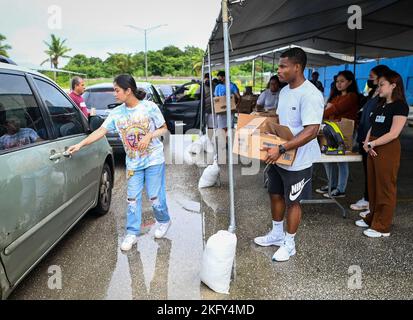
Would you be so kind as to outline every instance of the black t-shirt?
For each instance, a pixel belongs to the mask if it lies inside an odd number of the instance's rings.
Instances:
[[[398,101],[389,104],[385,104],[382,106],[379,105],[371,115],[370,120],[372,128],[371,129],[371,136],[378,138],[390,132],[393,122],[393,116],[408,116],[409,112],[409,106],[402,102]]]

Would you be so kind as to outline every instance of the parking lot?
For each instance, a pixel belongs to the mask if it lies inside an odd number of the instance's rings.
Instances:
[[[399,199],[391,237],[386,239],[368,239],[353,223],[358,217],[356,212],[351,212],[348,219],[343,219],[334,205],[317,206],[308,204],[304,208],[303,222],[297,237],[297,255],[286,263],[275,263],[270,260],[276,247],[258,248],[251,239],[268,231],[270,224],[268,196],[263,186],[262,172],[254,176],[241,176],[241,166],[235,167],[237,233],[238,241],[234,279],[231,285],[230,295],[221,295],[214,293],[200,282],[199,275],[204,241],[217,231],[228,228],[228,188],[226,167],[222,167],[222,187],[197,191],[198,178],[204,169],[195,166],[183,165],[167,165],[167,183],[168,203],[173,221],[170,231],[165,239],[154,240],[152,210],[149,202],[145,199],[143,208],[144,233],[130,252],[122,253],[119,248],[124,233],[126,202],[124,160],[122,156],[116,156],[116,177],[113,200],[110,213],[100,219],[88,214],[73,229],[27,277],[11,295],[10,299],[409,299],[413,298],[413,225],[411,217],[413,206],[413,196],[411,192],[413,177],[411,170],[413,128],[405,128],[402,139],[403,148],[401,169],[399,177]],[[340,201],[348,205],[360,197],[362,186],[358,178],[361,171],[361,163],[350,165],[351,170],[347,198]],[[51,266],[59,266],[62,273],[62,290],[50,290],[47,283],[52,275],[48,272]],[[323,182],[316,177],[314,188]],[[323,172],[321,167],[317,167],[316,172]],[[354,282],[354,275],[361,277]]]

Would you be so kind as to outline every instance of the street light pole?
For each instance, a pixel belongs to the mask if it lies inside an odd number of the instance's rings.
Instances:
[[[163,25],[158,25],[153,27],[147,28],[140,28],[133,25],[126,25],[126,26],[138,31],[144,32],[145,46],[145,77],[147,82],[148,80],[148,72],[147,53],[147,33],[163,26],[167,26],[167,24],[161,24]]]

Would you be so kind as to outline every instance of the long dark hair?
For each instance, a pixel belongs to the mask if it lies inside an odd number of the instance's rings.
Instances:
[[[348,70],[343,70],[345,71],[342,71],[337,74],[337,79],[339,76],[343,76],[347,81],[352,81],[351,85],[347,88],[347,93],[356,93],[359,97],[359,91],[357,83],[354,75],[353,72],[352,72]],[[334,86],[334,90],[332,95],[330,97],[328,102],[331,102],[333,99],[341,94],[341,92],[337,90],[336,86]]]
[[[396,86],[393,90],[392,95],[392,101],[394,102],[398,101],[403,103],[407,105],[407,101],[404,87],[404,83],[402,78],[400,74],[392,70],[387,70],[389,71],[385,71],[382,75],[381,78],[385,78],[390,84],[396,84]],[[382,98],[380,101],[379,105],[382,106],[386,103],[386,99]]]
[[[138,100],[142,100],[146,97],[146,93],[144,89],[140,88],[137,88],[136,82],[132,76],[128,74],[120,74],[122,75],[118,75],[114,80],[114,83],[124,90],[131,89],[132,92]]]

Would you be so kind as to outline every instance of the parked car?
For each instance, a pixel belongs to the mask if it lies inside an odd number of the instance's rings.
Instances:
[[[164,95],[149,83],[143,82],[138,82],[137,87],[143,89],[148,93],[144,100],[150,100],[157,104],[163,114],[169,130],[173,135],[176,131],[176,127],[179,126],[183,127],[183,132],[199,127],[200,105],[200,95],[189,95],[189,90],[190,86],[199,86],[194,91],[200,92],[200,84],[197,82],[192,82],[180,87],[169,98],[165,99]],[[95,108],[97,115],[106,118],[113,108],[117,107],[120,104],[115,100],[113,83],[104,83],[87,87],[83,97],[88,108]],[[122,142],[117,133],[109,132],[107,136],[109,142],[115,152],[124,152]]]
[[[200,127],[201,105],[201,82],[197,81],[192,81],[178,87],[169,97],[165,99],[162,109],[168,128],[172,133],[176,133],[178,131],[184,133],[192,129],[197,129]]]
[[[60,87],[42,74],[6,63],[0,63],[0,298],[6,298],[18,284],[34,267],[90,209],[100,216],[106,214],[110,208],[114,175],[114,164],[112,150],[106,138],[84,148],[72,156],[65,151],[68,147],[81,141],[94,129],[98,128],[103,121],[97,117],[90,117],[90,123],[76,105]]]

